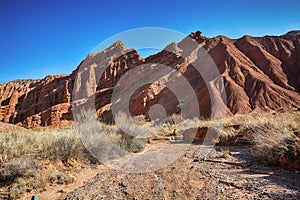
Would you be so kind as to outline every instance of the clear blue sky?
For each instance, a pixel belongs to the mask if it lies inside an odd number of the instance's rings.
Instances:
[[[70,73],[91,50],[104,40],[113,35],[126,30],[141,27],[164,27],[188,34],[197,30],[201,30],[205,36],[225,35],[234,38],[238,38],[245,34],[258,36],[265,35],[280,35],[290,30],[300,29],[300,1],[256,0],[248,1],[236,0],[232,1],[172,0],[119,0],[103,1],[81,0],[0,0],[0,64],[1,68],[0,83],[15,79],[34,78],[41,78],[49,74],[59,74]]]

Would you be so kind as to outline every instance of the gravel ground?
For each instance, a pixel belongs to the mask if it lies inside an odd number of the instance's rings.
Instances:
[[[181,157],[171,164],[164,168],[153,172],[143,173],[127,173],[106,167],[85,185],[67,194],[60,198],[73,200],[74,199],[300,199],[300,176],[299,172],[291,171],[265,165],[256,160],[252,155],[249,147],[217,147],[205,157],[198,152],[201,145],[193,144],[189,148]],[[174,142],[174,147],[179,144]],[[153,149],[157,144],[152,144]]]

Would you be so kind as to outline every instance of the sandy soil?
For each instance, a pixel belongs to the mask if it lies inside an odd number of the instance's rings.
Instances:
[[[57,195],[58,187],[49,192],[45,192],[40,196],[46,198],[50,197],[58,199],[300,199],[300,176],[299,172],[291,171],[265,165],[257,161],[252,155],[248,147],[216,147],[216,149],[204,157],[197,152],[202,145],[193,144],[189,148],[181,157],[171,164],[162,169],[146,173],[127,173],[103,166],[98,169],[97,175],[83,184],[76,184],[73,186],[66,186],[67,193]],[[168,142],[163,140],[161,141],[156,141],[142,153],[153,151],[157,145],[160,146]],[[189,145],[180,143],[173,143],[174,147],[177,145]],[[86,176],[84,180],[88,180]]]
[[[64,193],[71,192],[76,189],[84,185],[89,182],[89,180],[96,176],[99,172],[103,170],[105,166],[103,165],[99,165],[94,168],[89,167],[81,168],[77,168],[73,170],[72,170],[74,175],[74,173],[76,173],[76,177],[72,183],[64,185],[56,184],[51,185],[47,186],[45,191],[40,193],[36,192],[26,193],[21,199],[25,200],[30,199],[33,197],[31,196],[36,196],[43,200],[62,199],[62,196]]]

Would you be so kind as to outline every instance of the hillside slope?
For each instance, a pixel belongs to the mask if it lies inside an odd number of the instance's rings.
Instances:
[[[187,110],[191,112],[195,109],[192,105],[199,105],[201,116],[206,118],[215,116],[220,109],[228,115],[248,113],[256,109],[271,110],[287,110],[300,107],[300,31],[292,31],[281,36],[270,36],[258,37],[244,36],[238,39],[231,39],[224,36],[209,38],[202,36],[200,31],[192,33],[180,42],[171,44],[160,52],[145,59],[141,58],[136,50],[126,48],[122,42],[118,41],[102,52],[89,54],[70,75],[62,75],[48,76],[40,80],[32,80],[16,81],[0,84],[0,121],[17,124],[27,128],[36,128],[42,126],[62,126],[67,123],[71,123],[73,119],[71,102],[74,94],[80,94],[76,99],[85,98],[95,94],[94,103],[98,111],[99,117],[106,121],[112,121],[111,104],[111,96],[116,84],[125,73],[143,64],[147,65],[152,63],[166,65],[180,72],[191,86],[197,97],[197,102],[187,102]],[[149,117],[149,110],[153,104],[161,104],[169,114],[181,112],[178,106],[181,102],[171,90],[156,82],[151,84],[140,85],[131,98],[129,111],[133,115],[143,114]],[[198,73],[193,65],[197,64],[199,58],[193,54],[194,50],[202,46],[208,53],[218,69],[219,75],[211,78],[209,83]],[[101,78],[96,66],[103,65],[103,60],[108,58],[114,62],[109,63]],[[131,80],[120,88],[126,90],[128,85],[141,84],[136,80]],[[174,87],[182,91],[186,90],[182,85],[174,83]],[[210,68],[206,66],[203,73],[209,75]],[[79,89],[75,93],[73,88]],[[85,88],[79,88],[85,84]],[[226,93],[226,99],[222,93]],[[190,41],[196,43],[191,45]]]

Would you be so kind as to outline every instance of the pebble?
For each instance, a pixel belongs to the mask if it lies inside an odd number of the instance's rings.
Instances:
[[[219,186],[217,186],[218,193],[219,192],[224,193],[224,188]]]
[[[5,200],[3,199],[9,199],[9,195],[2,195],[1,199]]]

